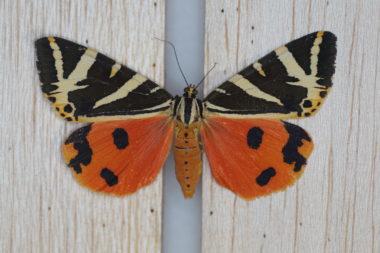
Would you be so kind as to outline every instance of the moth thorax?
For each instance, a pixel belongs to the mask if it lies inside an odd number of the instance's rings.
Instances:
[[[195,122],[196,122],[200,121],[201,117],[201,111],[202,111],[200,107],[202,106],[200,102],[195,98],[191,98],[183,96],[179,98],[178,97],[177,105],[175,109],[175,119],[181,122],[186,126],[187,126]]]

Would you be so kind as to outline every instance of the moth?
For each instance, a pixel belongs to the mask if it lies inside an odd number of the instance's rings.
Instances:
[[[185,198],[192,198],[202,170],[202,149],[206,153],[214,178],[219,184],[246,199],[251,199],[283,190],[302,176],[306,162],[314,147],[309,134],[300,127],[281,120],[313,116],[323,103],[332,86],[336,54],[336,36],[331,32],[319,31],[304,36],[278,48],[233,76],[211,92],[203,101],[197,98],[196,85],[187,85],[182,96],[173,96],[164,89],[144,76],[94,50],[58,37],[44,37],[36,41],[37,63],[42,91],[60,117],[69,122],[88,122],[91,123],[73,132],[64,143],[62,150],[65,161],[80,184],[94,191],[120,196],[131,194],[155,180],[173,145],[177,178]]]

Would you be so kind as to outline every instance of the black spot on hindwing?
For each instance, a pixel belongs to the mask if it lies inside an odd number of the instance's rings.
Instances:
[[[87,138],[88,133],[91,131],[91,124],[88,125],[77,130],[70,135],[64,144],[67,145],[73,142],[74,150],[75,148],[78,152],[76,156],[70,160],[68,166],[72,168],[78,174],[82,172],[82,169],[81,164],[86,165],[90,164],[92,155],[93,153],[88,141]]]
[[[112,134],[115,146],[119,149],[124,149],[129,145],[129,141],[128,134],[123,128],[118,128],[114,130]]]
[[[258,149],[260,146],[262,142],[262,139],[264,132],[261,128],[257,127],[253,127],[248,131],[247,136],[247,143],[250,148],[254,149]]]
[[[289,138],[282,150],[284,161],[285,162],[289,164],[294,164],[294,171],[297,172],[301,170],[302,166],[306,164],[306,159],[303,155],[298,152],[298,148],[302,146],[303,145],[302,141],[305,140],[311,142],[311,139],[307,133],[301,128],[295,125],[285,122],[283,122],[286,130],[289,134]]]
[[[115,185],[118,184],[118,176],[113,173],[112,171],[107,168],[103,168],[101,171],[100,175],[106,182],[109,187],[110,185],[110,187]]]
[[[270,167],[261,172],[261,173],[256,179],[257,184],[261,186],[264,186],[268,184],[272,177],[276,175],[276,172],[274,168]]]

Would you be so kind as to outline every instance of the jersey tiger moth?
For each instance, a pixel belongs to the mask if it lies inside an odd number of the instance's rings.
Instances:
[[[217,87],[202,101],[196,98],[196,85],[187,85],[182,96],[174,97],[151,80],[94,50],[58,37],[47,37],[36,40],[37,64],[43,93],[52,104],[56,113],[68,122],[90,122],[87,126],[78,129],[71,134],[62,147],[63,155],[75,178],[84,186],[94,191],[120,196],[132,193],[153,182],[161,168],[173,143],[177,177],[185,198],[192,198],[202,170],[202,151],[204,147],[214,178],[218,183],[246,199],[251,199],[282,190],[291,185],[302,175],[306,161],[313,149],[311,137],[300,127],[281,120],[289,118],[302,118],[314,115],[323,103],[332,86],[336,54],[336,36],[330,32],[318,31],[307,35],[280,47],[247,67]]]

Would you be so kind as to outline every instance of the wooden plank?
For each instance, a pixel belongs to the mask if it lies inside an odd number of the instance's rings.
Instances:
[[[0,191],[0,252],[161,252],[161,214],[162,190],[161,177],[152,185],[129,197],[117,198],[93,193],[82,187],[74,181],[61,156],[60,146],[70,133],[81,125],[65,123],[55,116],[50,105],[43,97],[38,84],[39,82],[35,65],[34,39],[48,35],[57,35],[90,46],[144,74],[159,83],[163,84],[164,44],[152,38],[155,36],[164,39],[164,0],[134,1],[94,1],[6,0],[0,2],[0,82],[2,86],[0,124],[0,162],[1,166]]]
[[[378,110],[380,106],[380,89],[379,85],[380,61],[380,24],[379,20],[380,2],[375,0],[361,1],[330,1],[326,0],[312,1],[288,1],[210,0],[206,2],[205,61],[205,70],[216,61],[217,66],[207,79],[206,94],[213,88],[245,66],[279,46],[301,36],[317,30],[330,30],[338,36],[338,44],[337,69],[332,92],[320,112],[313,118],[293,121],[309,131],[315,141],[315,149],[309,161],[304,175],[294,186],[283,192],[251,201],[243,200],[227,190],[222,188],[212,179],[209,168],[205,166],[203,181],[203,224],[202,249],[206,252],[380,252],[380,165],[380,120]]]

